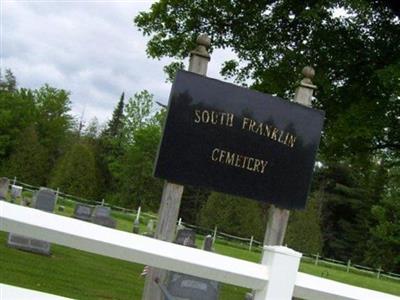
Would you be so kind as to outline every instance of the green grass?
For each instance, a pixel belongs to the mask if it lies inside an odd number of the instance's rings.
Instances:
[[[6,233],[0,231],[0,282],[13,285],[78,299],[140,299],[145,280],[140,275],[143,269],[143,265],[131,263],[52,244],[52,257],[43,256],[6,247]],[[400,281],[384,279],[377,279],[372,275],[359,272],[352,272],[348,273],[344,270],[330,265],[315,265],[309,262],[302,262],[300,271],[314,275],[358,286],[394,294],[400,296]],[[255,262],[260,262],[261,252],[250,251],[242,247],[235,247],[230,243],[216,241],[215,249],[217,253]],[[239,287],[222,284],[220,291],[220,299],[227,300],[244,299],[244,295],[247,290]],[[134,219],[133,215],[115,212],[113,216],[117,219],[117,229],[131,232]],[[68,216],[72,215],[73,206],[62,203],[65,208],[64,212],[56,212]],[[201,246],[203,242],[203,236],[197,236],[197,247]],[[141,232],[147,231],[143,221],[141,225]]]
[[[394,280],[388,279],[383,277],[379,279],[376,278],[376,275],[366,273],[362,273],[357,270],[353,270],[348,273],[344,270],[330,265],[315,265],[311,263],[302,263],[300,267],[300,271],[306,273],[345,283],[369,289],[373,289],[382,292],[394,294],[400,296],[400,280]]]

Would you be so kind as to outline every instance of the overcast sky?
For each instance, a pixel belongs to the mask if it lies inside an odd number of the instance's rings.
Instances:
[[[134,25],[133,18],[141,11],[148,10],[153,1],[13,1],[1,0],[1,69],[10,68],[16,77],[18,87],[37,88],[47,83],[54,87],[65,89],[71,92],[72,113],[79,117],[84,109],[84,119],[87,121],[96,116],[102,123],[110,117],[123,90],[130,97],[136,92],[146,89],[153,93],[157,101],[166,103],[169,95],[170,84],[165,82],[163,66],[169,63],[170,59],[155,60],[148,58],[145,51],[148,38],[143,36]],[[232,58],[232,54],[225,51],[214,51],[209,67],[208,76],[221,79],[218,72],[224,58]]]

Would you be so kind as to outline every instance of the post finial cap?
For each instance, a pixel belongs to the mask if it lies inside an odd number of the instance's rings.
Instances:
[[[305,66],[302,70],[302,74],[307,78],[311,80],[315,75],[315,70],[310,66]]]
[[[203,34],[202,34],[198,36],[196,42],[199,45],[203,46],[207,48],[209,48],[211,44],[211,39],[207,36],[209,35]]]

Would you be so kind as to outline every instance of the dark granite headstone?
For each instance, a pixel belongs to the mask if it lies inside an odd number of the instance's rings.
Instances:
[[[195,240],[196,238],[195,233],[192,229],[186,228],[182,229],[180,229],[177,233],[176,240],[175,238],[175,243],[191,247],[196,247],[195,244]]]
[[[19,249],[36,253],[47,255],[51,255],[51,245],[49,242],[11,233],[9,233],[7,242],[8,246]],[[41,188],[37,193],[35,197],[35,201],[34,208],[48,212],[53,212],[54,210],[56,197],[54,191],[50,189],[45,188]]]
[[[209,300],[218,300],[218,283],[214,281],[206,279],[184,274],[172,272],[170,274],[170,279],[167,288],[171,295],[179,299],[202,300],[206,299]]]
[[[37,193],[35,197],[35,208],[41,210],[49,212],[53,212],[55,208],[56,200],[56,194],[53,190],[45,188],[41,188]]]
[[[213,241],[213,239],[211,235],[207,235],[204,240],[203,250],[210,251],[212,251]]]
[[[1,177],[0,180],[0,200],[5,200],[8,193],[9,185],[9,179],[5,177]]]
[[[85,204],[77,203],[75,206],[73,217],[74,218],[86,221],[91,221],[92,214],[93,208],[92,206]]]
[[[96,206],[94,210],[92,218],[92,222],[96,224],[112,228],[116,228],[116,222],[115,220],[111,218],[111,210],[109,207],[101,206]]]
[[[93,215],[99,217],[110,217],[111,211],[110,207],[102,206],[97,205],[94,210],[94,211]]]

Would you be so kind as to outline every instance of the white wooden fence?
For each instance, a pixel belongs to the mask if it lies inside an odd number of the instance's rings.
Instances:
[[[66,246],[98,254],[197,276],[256,290],[255,300],[289,300],[292,296],[308,299],[327,299],[392,300],[400,298],[395,296],[352,286],[298,272],[297,272],[301,254],[285,247],[264,247],[264,258],[262,264],[258,264],[192,248],[182,246],[130,233],[112,229],[86,222],[0,201],[0,230],[20,234]],[[4,300],[17,298],[8,297],[7,291],[11,291],[12,287],[0,285],[0,298]],[[30,293],[29,291],[16,288],[20,292]],[[18,299],[35,299],[27,294],[26,298]],[[32,295],[38,292],[31,291]]]

